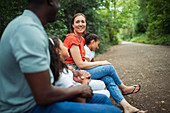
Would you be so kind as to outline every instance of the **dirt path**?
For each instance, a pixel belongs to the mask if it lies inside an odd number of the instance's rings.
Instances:
[[[126,100],[134,106],[135,106],[142,109],[148,110],[149,113],[170,113],[170,46],[164,46],[145,44],[131,43],[127,42],[123,42],[123,44],[118,45],[110,47],[107,52],[104,53],[97,56],[96,56],[95,60],[107,60],[113,64],[119,75],[122,81],[127,85],[141,84],[142,88],[140,92],[136,94],[125,96]],[[112,98],[111,100],[113,101],[114,105],[116,105],[116,104]]]

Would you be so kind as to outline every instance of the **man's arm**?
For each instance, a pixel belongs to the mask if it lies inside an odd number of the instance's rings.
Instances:
[[[31,89],[35,100],[38,105],[46,105],[67,100],[69,100],[76,97],[91,98],[92,98],[92,91],[90,87],[86,84],[69,88],[62,88],[54,86],[51,85],[50,79],[51,79],[50,75],[49,70],[44,71],[35,73],[24,73],[24,74],[29,85]]]

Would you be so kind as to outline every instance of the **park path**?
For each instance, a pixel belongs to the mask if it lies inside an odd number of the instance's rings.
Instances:
[[[136,94],[125,96],[126,100],[135,107],[143,109],[148,110],[149,113],[170,113],[170,46],[164,46],[147,44],[143,44],[127,42],[123,42],[122,44],[111,46],[105,53],[97,55],[95,58],[96,62],[98,60],[107,60],[113,64],[122,81],[127,85],[141,84],[142,88],[140,92]],[[112,103],[119,107],[121,107],[115,103],[111,97]]]

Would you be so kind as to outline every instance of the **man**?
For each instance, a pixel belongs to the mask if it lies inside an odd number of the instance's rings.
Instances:
[[[18,17],[9,23],[2,36],[0,43],[0,106],[0,112],[6,113],[13,112],[43,113],[61,113],[66,112],[75,113],[82,112],[86,113],[101,112],[120,112],[118,109],[110,105],[110,102],[107,97],[103,96],[94,95],[93,100],[92,98],[93,94],[91,88],[86,84],[74,87],[68,88],[62,88],[56,87],[51,85],[51,81],[53,80],[49,66],[50,62],[50,56],[48,46],[48,38],[43,26],[48,23],[56,21],[56,15],[60,7],[60,0],[29,0],[28,9],[25,10],[22,15]],[[82,97],[87,99],[91,99],[88,103],[101,103],[99,104],[89,104],[87,103],[83,104],[72,102],[66,102],[76,97]]]

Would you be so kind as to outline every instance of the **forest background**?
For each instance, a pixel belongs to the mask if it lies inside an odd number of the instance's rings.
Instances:
[[[60,0],[61,4],[61,8],[55,22],[51,24],[47,24],[45,27],[47,33],[49,37],[58,36],[62,40],[64,40],[67,33],[69,33],[70,22],[73,15],[80,12],[85,14],[87,18],[87,32],[96,33],[101,39],[100,50],[99,48],[98,53],[104,52],[109,46],[121,43],[122,40],[130,41],[134,42],[143,43],[157,44],[162,45],[170,45],[170,0]],[[17,16],[21,14],[27,5],[27,0],[0,0],[0,38],[8,23]]]

